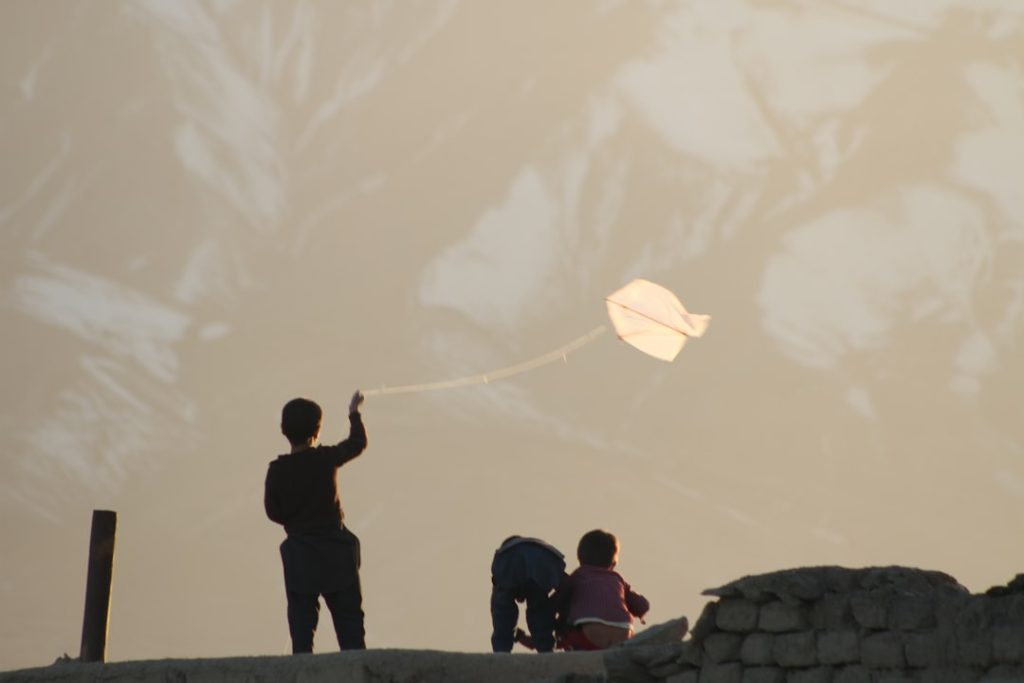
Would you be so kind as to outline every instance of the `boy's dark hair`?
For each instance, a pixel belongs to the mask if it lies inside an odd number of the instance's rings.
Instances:
[[[611,533],[600,529],[585,533],[580,540],[577,550],[577,556],[581,565],[590,565],[605,568],[610,568],[614,561],[619,546],[617,538]]]
[[[282,411],[281,426],[282,432],[292,445],[301,445],[307,443],[309,439],[317,434],[321,425],[322,411],[319,405],[313,401],[305,398],[296,398],[286,403]]]

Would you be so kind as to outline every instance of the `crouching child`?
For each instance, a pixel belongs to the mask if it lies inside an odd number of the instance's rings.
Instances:
[[[565,616],[565,629],[560,636],[559,647],[569,650],[601,650],[633,637],[633,617],[642,619],[650,607],[648,600],[636,591],[614,570],[618,560],[619,544],[615,535],[603,530],[594,530],[584,534],[579,543],[577,553],[580,565],[567,579],[557,597],[556,609]]]
[[[491,568],[492,588],[490,606],[492,621],[491,645],[494,652],[511,652],[515,641],[539,652],[551,652],[555,644],[555,610],[554,593],[566,578],[564,555],[553,546],[537,538],[511,536],[505,540],[495,552]],[[529,630],[528,638],[517,628],[519,609],[517,603],[526,603],[526,623]]]

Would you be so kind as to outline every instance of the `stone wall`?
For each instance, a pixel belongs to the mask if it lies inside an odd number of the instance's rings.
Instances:
[[[983,595],[973,595],[946,574],[898,567],[858,569],[823,567],[790,570],[745,578],[704,593],[719,598],[706,606],[687,640],[679,644],[606,652],[606,667],[609,681],[688,683],[970,683],[975,681],[1024,683],[1024,575]],[[676,657],[672,659],[668,647],[675,647]]]
[[[525,654],[503,655],[396,650],[375,650],[316,655],[86,664],[71,661],[37,669],[0,673],[0,683],[167,683],[222,683],[347,681],[356,683],[748,683],[1024,683],[1024,574],[1005,585],[975,596],[946,574],[898,567],[856,569],[820,566],[746,577],[704,593],[717,599],[708,603],[686,639],[687,619],[681,618],[647,629],[625,644],[602,652],[541,655]]]

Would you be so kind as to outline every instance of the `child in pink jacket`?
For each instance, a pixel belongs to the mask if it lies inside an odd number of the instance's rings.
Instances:
[[[603,649],[633,637],[633,617],[642,619],[650,607],[648,600],[633,589],[614,569],[618,561],[619,543],[615,535],[603,530],[594,530],[583,535],[576,551],[581,566],[570,575],[560,593],[559,600],[565,628],[561,642],[564,649],[583,650]]]

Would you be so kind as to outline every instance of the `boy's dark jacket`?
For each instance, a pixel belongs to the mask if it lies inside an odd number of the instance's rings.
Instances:
[[[337,486],[337,469],[363,452],[367,444],[366,432],[359,412],[349,414],[350,433],[347,439],[332,446],[321,445],[294,453],[282,455],[270,463],[266,477],[264,502],[267,516],[273,521],[283,525],[288,535],[341,529],[344,517]]]

